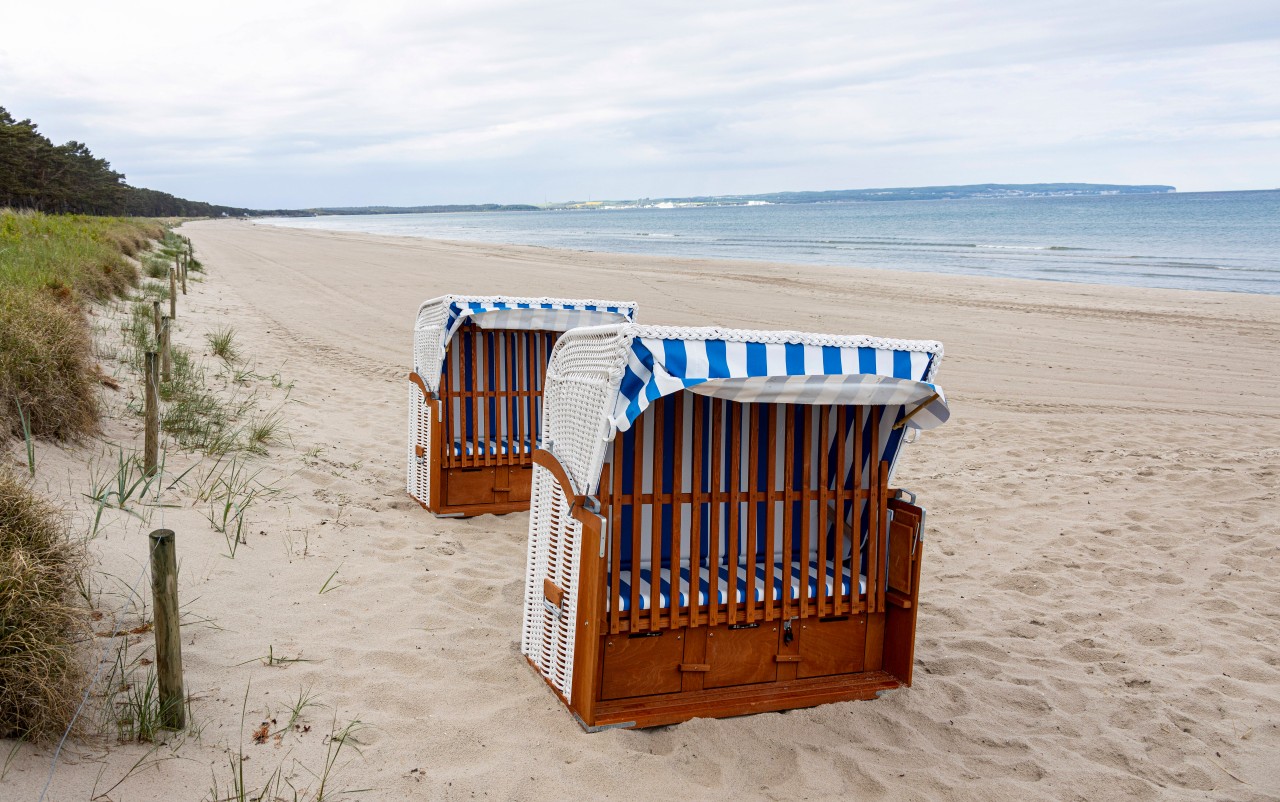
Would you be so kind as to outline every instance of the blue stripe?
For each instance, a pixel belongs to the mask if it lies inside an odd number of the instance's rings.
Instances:
[[[663,340],[664,352],[664,367],[673,377],[685,377],[687,370],[687,363],[685,341],[676,339]]]
[[[894,378],[905,379],[911,379],[911,360],[910,353],[905,351],[893,351],[893,374]]]
[[[876,374],[876,349],[867,347],[858,347],[858,353],[859,373],[872,375]]]
[[[746,344],[747,370],[746,376],[764,376],[768,374],[767,365],[766,346],[762,343],[756,343],[750,342]]]
[[[839,375],[843,372],[841,356],[841,349],[834,346],[823,346],[822,351],[823,373],[826,375]]]
[[[784,347],[786,375],[805,375],[805,345],[797,343],[786,343]]]
[[[706,345],[706,351],[708,363],[708,377],[713,378],[727,378],[731,376],[730,368],[728,362],[725,342],[720,340],[707,340]]]

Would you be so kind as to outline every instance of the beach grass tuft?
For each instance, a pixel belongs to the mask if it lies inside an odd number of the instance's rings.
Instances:
[[[0,436],[74,439],[91,433],[96,429],[99,410],[96,390],[99,379],[92,357],[91,335],[82,312],[47,291],[0,285]]]
[[[17,737],[40,741],[60,734],[70,724],[84,687],[84,672],[75,652],[86,631],[86,610],[77,599],[76,584],[84,565],[84,550],[68,537],[60,512],[7,470],[0,467],[0,623],[0,738]]]
[[[213,354],[228,363],[236,362],[239,356],[235,341],[235,333],[234,328],[227,326],[205,334]]]

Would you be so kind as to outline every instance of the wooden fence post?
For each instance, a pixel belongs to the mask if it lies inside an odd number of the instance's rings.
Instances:
[[[183,295],[187,295],[187,271],[185,261],[184,259],[181,270],[181,286]]]
[[[170,382],[172,378],[171,330],[171,318],[165,316],[162,320],[160,350],[161,348],[161,369],[162,379],[166,384]]]
[[[145,355],[144,383],[145,413],[144,469],[147,476],[154,475],[158,467],[159,441],[159,406],[158,389],[159,377],[158,354],[154,351],[147,351]]]
[[[152,586],[157,675],[159,688],[160,722],[162,727],[172,730],[182,730],[185,726],[185,710],[177,586],[177,569],[174,531],[161,528],[150,533],[151,563],[151,582]]]
[[[161,335],[161,323],[162,319],[161,304],[160,300],[153,300],[153,312],[154,330],[156,347],[159,347]]]
[[[169,273],[170,305],[170,313],[169,318],[176,319],[176,294],[177,290],[176,271],[174,268],[170,268]]]

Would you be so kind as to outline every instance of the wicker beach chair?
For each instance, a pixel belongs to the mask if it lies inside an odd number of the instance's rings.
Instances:
[[[634,320],[635,303],[614,301],[447,295],[424,302],[417,313],[414,335],[414,368],[410,375],[407,471],[407,492],[428,510],[440,516],[461,517],[489,513],[499,514],[528,509],[532,471],[532,455],[540,434],[542,377],[556,339],[569,328]]]
[[[941,344],[862,337],[627,325],[574,329],[558,342],[547,371],[541,446],[535,454],[522,644],[527,659],[587,728],[656,726],[700,716],[725,716],[873,697],[880,691],[910,684],[924,516],[911,493],[892,488],[893,469],[909,432],[938,426],[949,414],[941,389],[932,383],[942,356]]]

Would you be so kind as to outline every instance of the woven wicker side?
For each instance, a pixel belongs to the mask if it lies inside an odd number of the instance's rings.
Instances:
[[[448,306],[453,301],[450,295],[424,303],[417,314],[414,331],[413,352],[414,370],[422,377],[428,388],[434,391],[438,386],[444,355],[441,347],[448,313]]]
[[[578,567],[576,559],[576,545],[581,535],[581,524],[571,516],[571,506],[548,470],[535,466],[522,637],[522,651],[557,690],[567,697],[572,689],[572,660],[576,631]],[[543,578],[568,591],[559,608],[544,603]]]
[[[541,446],[552,452],[565,467],[575,487],[595,489],[608,440],[607,412],[616,394],[630,340],[619,325],[572,330],[558,341],[549,364],[544,392],[544,423]],[[571,504],[549,471],[540,466],[535,468],[532,494],[522,650],[555,688],[568,698],[572,689],[574,642],[578,604],[578,545],[583,525],[572,516]],[[564,591],[564,600],[558,609],[544,603],[543,580],[549,580]]]
[[[612,434],[608,418],[623,372],[631,340],[627,325],[575,329],[565,334],[556,345],[549,364],[544,392],[544,418],[543,441],[566,469],[579,493],[594,493]]]
[[[418,425],[421,403],[420,399],[421,393],[418,387],[410,381],[409,385],[408,416],[407,457],[406,464],[406,490],[410,496],[417,497],[418,477],[420,466],[416,451],[416,447],[419,441],[419,429]]]

